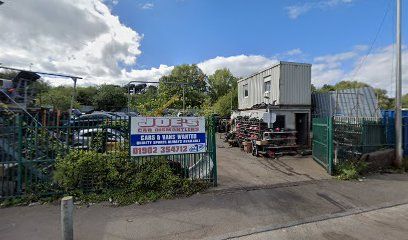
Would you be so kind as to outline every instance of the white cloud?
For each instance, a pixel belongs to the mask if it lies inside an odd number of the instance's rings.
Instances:
[[[141,53],[139,49],[142,36],[130,28],[122,24],[117,16],[112,15],[109,8],[104,4],[103,0],[38,0],[34,1],[28,0],[9,1],[1,6],[0,25],[0,62],[7,66],[26,68],[33,62],[32,70],[58,72],[88,77],[86,82],[79,84],[115,83],[127,77],[127,72],[123,70],[126,66],[133,66]],[[62,82],[53,80],[53,82]]]
[[[139,81],[151,81],[151,82],[159,80],[161,76],[170,74],[174,67],[165,65],[160,65],[159,68],[155,68],[140,70],[135,70],[135,69],[128,72],[124,72],[124,75],[128,78]]]
[[[388,91],[389,95],[394,96],[395,94],[395,56],[394,45],[391,45],[384,47],[377,50],[371,54],[366,58],[361,56],[356,62],[356,66],[354,70],[345,77],[349,78],[354,76],[354,79],[368,83],[374,87],[382,88]],[[402,84],[403,82],[402,89],[403,93],[408,93],[408,51],[404,46],[402,53]],[[359,65],[363,60],[363,64],[360,68]]]
[[[145,4],[140,4],[139,7],[144,10],[149,10],[154,8],[154,4],[152,3],[143,3]]]
[[[301,50],[302,49],[297,48],[295,49],[293,49],[286,52],[285,55],[290,56],[299,55],[303,53]]]
[[[390,96],[395,96],[395,59],[395,51],[393,45],[383,47],[379,48],[367,56],[366,55],[367,46],[358,46],[354,47],[353,51],[318,57],[315,58],[312,68],[312,82],[317,86],[321,86],[324,84],[334,84],[340,81],[345,80],[359,81],[367,83],[376,88],[381,88],[386,90]],[[402,67],[403,71],[402,75],[403,85],[403,93],[408,93],[408,50],[404,46],[402,54]],[[352,65],[348,69],[345,65]]]
[[[14,0],[1,5],[0,26],[0,62],[5,66],[28,68],[32,62],[32,69],[37,71],[65,73],[85,77],[78,83],[82,85],[99,84],[104,83],[123,84],[131,80],[156,81],[162,76],[170,73],[174,66],[162,65],[148,69],[133,69],[141,52],[139,48],[143,36],[121,23],[118,17],[113,15],[103,0]],[[375,87],[386,89],[390,94],[394,96],[393,61],[393,46],[387,46],[373,51],[368,57],[364,58],[368,47],[364,45],[356,45],[349,51],[314,57],[312,62],[312,81],[315,85],[332,84],[342,80],[356,80],[365,82]],[[292,57],[294,61],[303,61],[305,55],[301,49],[295,48],[284,53],[269,57],[258,55],[217,56],[197,64],[207,74],[212,74],[215,70],[228,67],[235,76],[244,77],[263,69],[277,62],[277,58]],[[404,48],[403,53],[403,72],[404,92],[408,92],[408,50]],[[46,78],[54,84],[71,84],[71,80],[64,79]],[[350,3],[350,0],[325,1],[325,6],[329,7],[342,3]],[[115,3],[117,0],[108,0]]]
[[[311,0],[313,1],[308,1],[304,3],[295,4],[295,5],[288,6],[285,8],[287,12],[289,18],[293,19],[297,19],[299,16],[304,14],[314,9],[326,10],[327,9],[335,7],[339,5],[350,4],[354,1],[352,0]]]
[[[236,76],[240,77],[244,77],[252,73],[256,72],[273,64],[277,62],[277,60],[273,58],[269,58],[259,55],[236,55],[238,56],[223,57],[219,56],[202,62],[197,65],[202,69],[204,73],[208,74],[212,74],[218,69],[223,68],[227,68]]]
[[[289,18],[294,19],[296,19],[301,15],[305,13],[306,13],[312,9],[312,4],[308,3],[306,3],[302,5],[294,5],[286,7],[287,15],[288,13]]]
[[[83,85],[89,85],[106,83],[123,84],[131,80],[157,81],[160,77],[171,72],[174,66],[160,65],[159,67],[141,70],[132,69],[141,53],[139,49],[142,36],[135,31],[121,24],[117,16],[113,15],[105,3],[117,3],[117,1],[107,0],[62,0],[58,1],[50,0],[38,0],[34,2],[27,0],[17,0],[3,5],[0,17],[0,32],[0,62],[7,66],[26,68],[33,62],[32,69],[37,71],[52,72],[58,72],[85,77],[77,83]],[[228,57],[218,57],[204,61],[198,64],[206,74],[212,74],[216,69],[227,67],[237,76],[246,76],[276,62],[276,58],[269,58],[258,55],[240,55]],[[70,79],[45,78],[54,85],[67,84],[73,83]],[[22,11],[26,14],[18,14]]]

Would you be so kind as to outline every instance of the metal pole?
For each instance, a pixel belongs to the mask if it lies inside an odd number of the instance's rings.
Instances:
[[[231,114],[232,116],[233,108],[233,95],[234,97],[233,90],[234,92],[233,86],[231,83],[230,86],[229,86],[231,90],[231,94],[230,92],[231,95],[230,100],[231,110]]]
[[[396,134],[395,145],[395,150],[396,156],[395,163],[397,167],[402,167],[403,152],[402,147],[402,122],[401,101],[402,89],[401,66],[401,13],[402,15],[401,6],[401,0],[397,0],[397,10],[396,33],[396,46],[397,50],[396,59],[396,89],[395,124],[395,130]]]
[[[127,91],[128,97],[128,101],[127,106],[128,114],[130,111],[130,103],[131,99],[130,90],[130,84],[129,82],[127,90],[128,92]]]
[[[72,196],[68,196],[61,199],[61,234],[62,240],[73,240],[73,198]]]
[[[24,109],[27,110],[27,80],[24,80]]]
[[[74,82],[72,95],[71,99],[70,110],[69,117],[71,120],[72,114],[72,112],[74,104],[76,97],[76,92],[77,78],[75,78],[73,77],[72,79]]]
[[[71,98],[70,108],[69,112],[68,127],[68,131],[66,137],[66,142],[68,145],[69,139],[69,137],[71,133],[71,127],[72,113],[75,100],[76,96],[76,90],[77,78],[73,77],[72,78],[72,79],[74,82],[73,90]]]
[[[183,117],[185,114],[185,84],[183,84]]]

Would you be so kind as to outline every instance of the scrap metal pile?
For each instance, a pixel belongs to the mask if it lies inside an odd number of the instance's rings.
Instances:
[[[296,131],[280,128],[268,128],[268,125],[262,119],[238,116],[234,121],[234,124],[231,131],[226,133],[226,141],[232,146],[241,148],[244,152],[251,153],[255,156],[259,156],[274,157],[287,154],[297,154],[298,146],[296,143]]]

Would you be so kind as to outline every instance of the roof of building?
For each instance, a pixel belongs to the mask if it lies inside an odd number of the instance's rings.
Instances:
[[[283,64],[297,65],[312,66],[311,64],[305,63],[290,62],[284,61],[280,61],[266,68],[252,74],[244,78],[237,81],[238,82],[240,82],[248,79],[254,76],[266,71]]]
[[[354,117],[381,117],[381,113],[378,104],[377,98],[375,94],[374,89],[370,87],[363,87],[365,88],[349,89],[343,90],[333,91],[326,93],[312,93],[312,103],[313,115],[316,117],[343,116]]]

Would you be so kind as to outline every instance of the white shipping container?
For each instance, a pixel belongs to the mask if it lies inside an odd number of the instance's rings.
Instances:
[[[252,107],[253,105],[263,103],[274,103],[283,106],[287,105],[292,106],[311,106],[311,64],[286,62],[282,62],[282,61],[268,68],[239,81],[238,82],[238,105],[239,109],[247,109]]]

